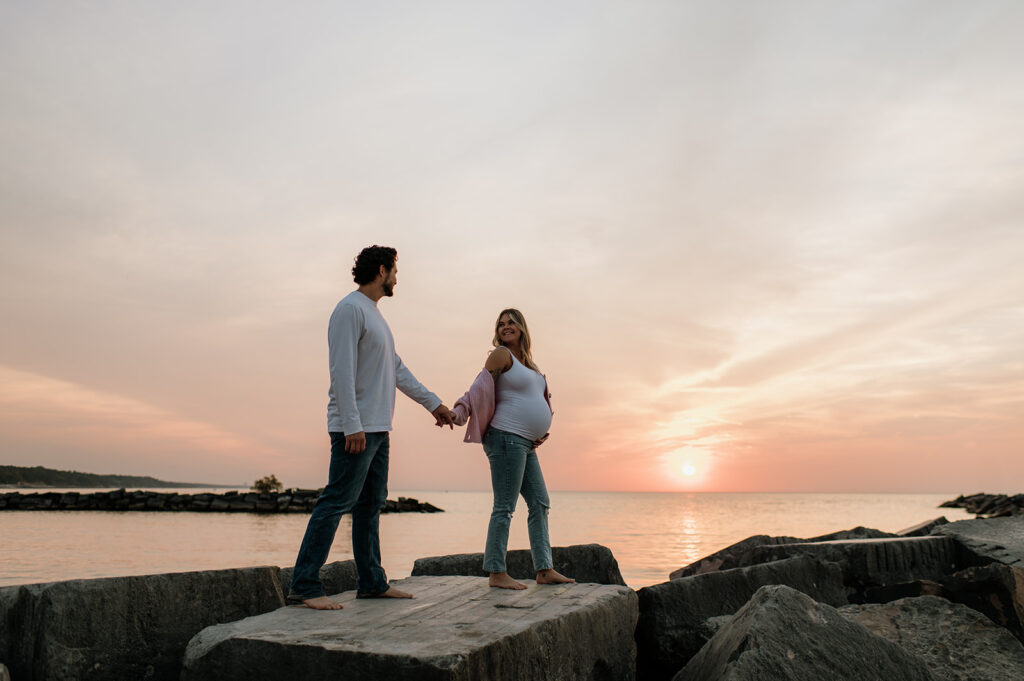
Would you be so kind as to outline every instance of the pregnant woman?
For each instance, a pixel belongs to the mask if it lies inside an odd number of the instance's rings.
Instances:
[[[576,581],[554,571],[548,529],[548,513],[550,502],[536,450],[547,438],[552,416],[546,380],[533,361],[529,333],[523,314],[515,309],[505,309],[499,314],[492,343],[495,347],[468,392],[457,401],[452,412],[456,425],[463,425],[469,420],[465,442],[481,442],[489,461],[493,494],[493,507],[488,528],[483,568],[490,574],[489,586],[518,590],[528,588],[507,574],[505,561],[510,523],[519,495],[523,496],[528,508],[528,531],[537,584],[558,584]]]

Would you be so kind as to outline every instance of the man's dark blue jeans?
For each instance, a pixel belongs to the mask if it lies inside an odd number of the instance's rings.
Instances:
[[[345,452],[345,435],[331,431],[331,458],[328,482],[312,511],[296,562],[288,600],[308,599],[325,595],[318,571],[326,562],[341,516],[348,512],[352,512],[352,544],[358,579],[359,594],[374,595],[385,592],[389,587],[386,575],[381,565],[379,538],[379,516],[386,503],[389,459],[389,432],[366,433],[366,447],[363,452],[354,454]]]

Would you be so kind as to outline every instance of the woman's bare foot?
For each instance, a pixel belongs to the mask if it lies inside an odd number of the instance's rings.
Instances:
[[[536,581],[539,584],[556,584],[575,583],[575,579],[569,578],[562,575],[553,569],[545,569],[537,572]]]
[[[343,609],[343,604],[334,601],[326,596],[321,596],[309,599],[304,599],[303,602],[309,608],[320,610],[338,610]]]
[[[489,579],[489,586],[492,587],[502,588],[516,590],[523,590],[528,588],[526,585],[519,582],[510,577],[505,571],[500,573],[491,573]]]

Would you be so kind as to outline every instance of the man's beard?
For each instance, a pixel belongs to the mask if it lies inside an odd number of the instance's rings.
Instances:
[[[392,297],[393,295],[394,285],[386,281],[382,283],[382,287],[384,295],[388,297]]]

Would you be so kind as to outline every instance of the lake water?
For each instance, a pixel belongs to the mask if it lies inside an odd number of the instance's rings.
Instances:
[[[600,543],[612,549],[626,582],[636,588],[665,581],[670,572],[750,535],[763,534],[807,537],[861,525],[893,532],[943,514],[952,521],[973,517],[960,509],[938,509],[938,504],[958,494],[744,494],[551,492],[550,526],[552,546],[586,543]],[[49,511],[0,511],[0,585],[110,576],[216,569],[255,565],[292,565],[309,515],[303,514],[263,515],[236,513]],[[391,491],[388,497],[410,496],[446,509],[442,514],[387,514],[380,517],[383,565],[392,579],[408,576],[417,557],[483,551],[491,502],[490,492]],[[528,548],[525,507],[521,502],[513,520],[509,548]],[[342,519],[330,560],[351,559],[349,516]],[[176,490],[185,493],[211,490]]]

